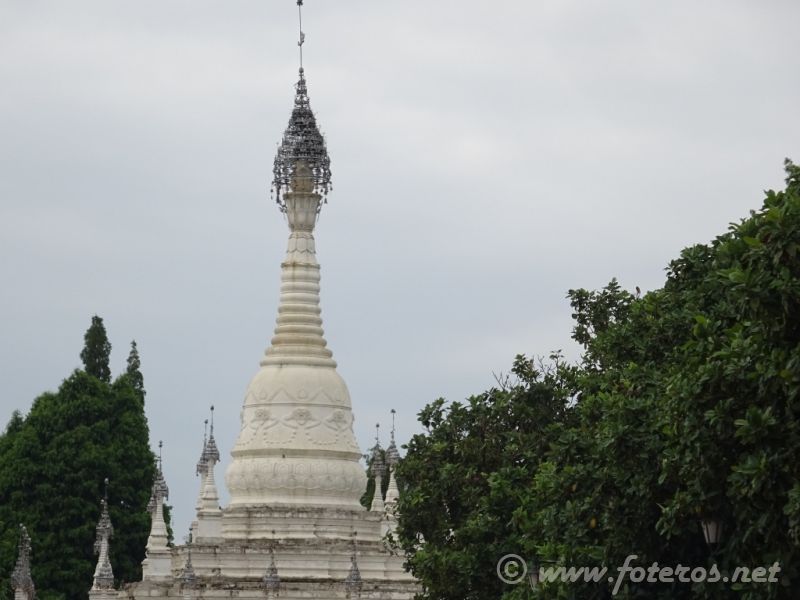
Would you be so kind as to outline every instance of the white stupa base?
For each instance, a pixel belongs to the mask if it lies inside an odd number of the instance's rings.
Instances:
[[[195,534],[195,540],[199,543],[214,543],[222,541],[222,510],[217,510],[206,513],[201,513],[198,517],[197,525],[194,530]]]
[[[143,581],[160,582],[171,582],[172,578],[172,552],[168,547],[158,551],[151,551],[142,563],[143,577]]]
[[[357,540],[357,562],[363,582],[360,599],[412,600],[420,588],[411,575],[403,569],[404,558],[391,552],[383,542],[384,515],[364,510],[352,511],[323,508],[269,507],[246,507],[224,508],[222,528],[225,538],[211,543],[199,538],[191,546],[192,562],[199,586],[193,593],[193,598],[266,598],[262,580],[270,563],[272,548],[281,583],[280,600],[339,600],[348,598],[344,583],[350,570],[354,536]],[[171,549],[171,578],[160,582],[151,580],[126,586],[120,597],[139,599],[158,597],[183,597],[186,591],[182,589],[180,579],[186,559],[186,545]],[[237,532],[243,532],[239,538],[231,537]]]

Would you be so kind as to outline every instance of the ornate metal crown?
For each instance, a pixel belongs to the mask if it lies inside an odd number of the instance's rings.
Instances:
[[[305,161],[310,169],[313,186],[313,192],[321,194],[326,201],[328,191],[332,188],[331,179],[330,161],[327,151],[325,141],[317,126],[316,120],[310,105],[303,67],[299,71],[299,80],[297,84],[293,111],[274,161],[272,190],[282,211],[287,210],[282,196],[290,190],[293,176],[298,161]]]

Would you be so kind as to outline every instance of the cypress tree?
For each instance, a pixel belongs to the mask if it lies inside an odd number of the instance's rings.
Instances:
[[[127,362],[126,374],[130,384],[136,392],[140,394],[140,395],[143,400],[146,393],[144,387],[144,379],[140,369],[140,359],[136,342],[134,339],[131,343],[131,347]]]
[[[8,576],[16,558],[16,523],[26,523],[34,548],[33,574],[40,600],[78,600],[87,598],[96,558],[93,552],[94,533],[105,476],[109,478],[109,511],[116,532],[111,545],[111,560],[117,581],[139,581],[150,521],[146,508],[155,473],[155,457],[150,449],[148,426],[144,411],[143,389],[134,387],[130,371],[109,382],[90,372],[87,359],[87,371],[76,370],[62,383],[57,392],[44,394],[37,398],[26,418],[16,413],[0,438],[0,600],[9,598]],[[82,358],[98,348],[107,356],[109,347],[100,318],[94,317]]]
[[[84,337],[84,347],[80,355],[84,365],[84,369],[86,373],[104,382],[109,383],[111,379],[109,361],[111,349],[111,345],[108,339],[102,318],[96,315],[92,317],[91,324]]]

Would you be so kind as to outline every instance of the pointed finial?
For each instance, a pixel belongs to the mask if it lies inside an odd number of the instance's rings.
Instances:
[[[187,546],[187,559],[185,563],[183,572],[181,579],[184,587],[191,589],[197,588],[197,580],[191,559],[191,547],[193,535],[193,529],[190,525],[188,537],[186,538]]]
[[[23,596],[32,599],[35,595],[35,587],[31,575],[30,554],[31,556],[31,540],[26,528],[23,524],[19,524],[19,535],[17,560],[11,575],[11,583],[12,589],[16,592],[22,592]]]
[[[395,439],[395,419],[396,413],[395,409],[391,409],[392,421],[392,425],[390,443],[386,451],[386,461],[389,467],[392,469],[396,466],[400,458]]]
[[[363,585],[363,583],[357,563],[357,532],[354,530],[352,544],[353,548],[351,558],[351,567],[345,582],[345,587],[348,597],[352,597],[352,594],[359,596]]]
[[[163,460],[162,455],[163,441],[159,441],[159,453],[156,472],[151,490],[151,496],[148,503],[147,510],[152,516],[160,504],[169,497],[169,490],[163,474]]]
[[[94,552],[98,554],[98,562],[94,574],[92,590],[108,590],[113,589],[114,581],[114,576],[109,557],[109,551],[110,539],[114,533],[114,529],[109,516],[108,507],[108,485],[109,481],[107,477],[104,481],[105,487],[105,492],[104,497],[101,501],[101,514],[96,527],[96,537],[94,545]]]
[[[210,428],[207,438],[204,438],[204,446],[200,461],[197,468],[197,474],[201,473],[205,474],[209,468],[213,469],[214,465],[220,461],[220,454],[214,436],[214,412],[215,408],[212,404],[210,407]],[[209,420],[206,420],[207,425]]]
[[[377,477],[383,477],[385,466],[383,451],[380,442],[380,425],[379,422],[376,426],[376,442],[371,451],[371,461],[370,466],[373,474]],[[378,491],[378,496],[380,495],[380,491]]]
[[[104,500],[107,505],[108,499],[109,479],[107,476],[104,480]]]
[[[269,547],[270,563],[262,580],[262,585],[268,596],[270,596],[273,592],[276,596],[281,586],[281,581],[277,569],[274,552],[274,542],[275,532],[273,529]]]
[[[298,9],[299,25],[299,38],[298,45],[299,49],[300,65],[300,69],[302,73],[303,67],[303,46],[305,42],[305,35],[302,29],[302,12],[303,0],[297,0]]]

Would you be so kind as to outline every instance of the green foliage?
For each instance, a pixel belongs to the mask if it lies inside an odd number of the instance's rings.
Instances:
[[[174,539],[174,534],[173,529],[171,526],[171,519],[173,507],[168,504],[163,504],[163,516],[167,531],[167,544],[172,547]]]
[[[458,600],[498,598],[504,587],[494,574],[497,557],[517,550],[521,542],[520,531],[511,522],[511,517],[553,438],[550,424],[568,422],[567,401],[573,393],[571,380],[575,372],[554,355],[550,365],[536,368],[524,357],[517,357],[513,371],[517,380],[468,399],[466,404],[454,403],[447,406],[442,398],[427,406],[420,414],[420,420],[428,432],[413,437],[407,446],[408,452],[397,468],[397,477],[404,489],[399,504],[401,517],[397,537],[407,553],[410,567],[426,586],[424,597]]]
[[[111,560],[118,582],[139,580],[150,521],[146,508],[155,471],[154,457],[149,447],[148,432],[141,392],[133,387],[127,374],[110,383],[90,373],[77,370],[62,383],[57,392],[44,394],[37,398],[25,419],[16,412],[0,440],[0,559],[0,574],[8,577],[16,559],[16,523],[25,523],[31,536],[33,549],[32,570],[39,598],[44,600],[87,598],[97,557],[93,554],[94,528],[99,517],[104,478],[109,477],[109,507],[115,533],[111,543]],[[6,598],[10,592],[7,579],[0,581],[0,598]],[[101,346],[109,349],[107,340]]]
[[[709,566],[713,562],[730,574],[736,566],[768,566],[780,561],[782,581],[776,584],[625,584],[617,598],[793,598],[800,583],[800,261],[800,169],[787,161],[786,190],[766,193],[765,205],[709,244],[687,248],[669,266],[664,287],[639,298],[621,289],[616,280],[600,291],[570,290],[575,323],[572,337],[584,346],[583,360],[570,375],[536,380],[553,402],[552,411],[524,412],[530,379],[510,390],[490,391],[461,404],[432,403],[419,414],[427,432],[412,439],[400,470],[409,489],[401,502],[400,540],[408,553],[408,563],[426,588],[423,598],[564,598],[597,599],[611,597],[608,585],[550,583],[538,588],[499,585],[493,568],[506,552],[565,566],[621,565],[629,554],[639,555],[636,564]],[[712,553],[706,545],[698,522],[705,517],[715,517],[724,523],[722,542]],[[497,398],[513,417],[512,421],[497,420]],[[475,432],[490,414],[494,426]]]
[[[137,345],[135,339],[131,343],[131,347],[129,355],[127,359],[126,374],[132,387],[141,397],[143,402],[146,393],[144,387],[144,379],[140,369],[141,365]]]
[[[111,349],[111,345],[108,339],[102,318],[96,315],[92,317],[91,324],[84,337],[85,344],[80,356],[83,362],[85,371],[90,375],[104,382],[110,382],[111,378],[109,363]]]

